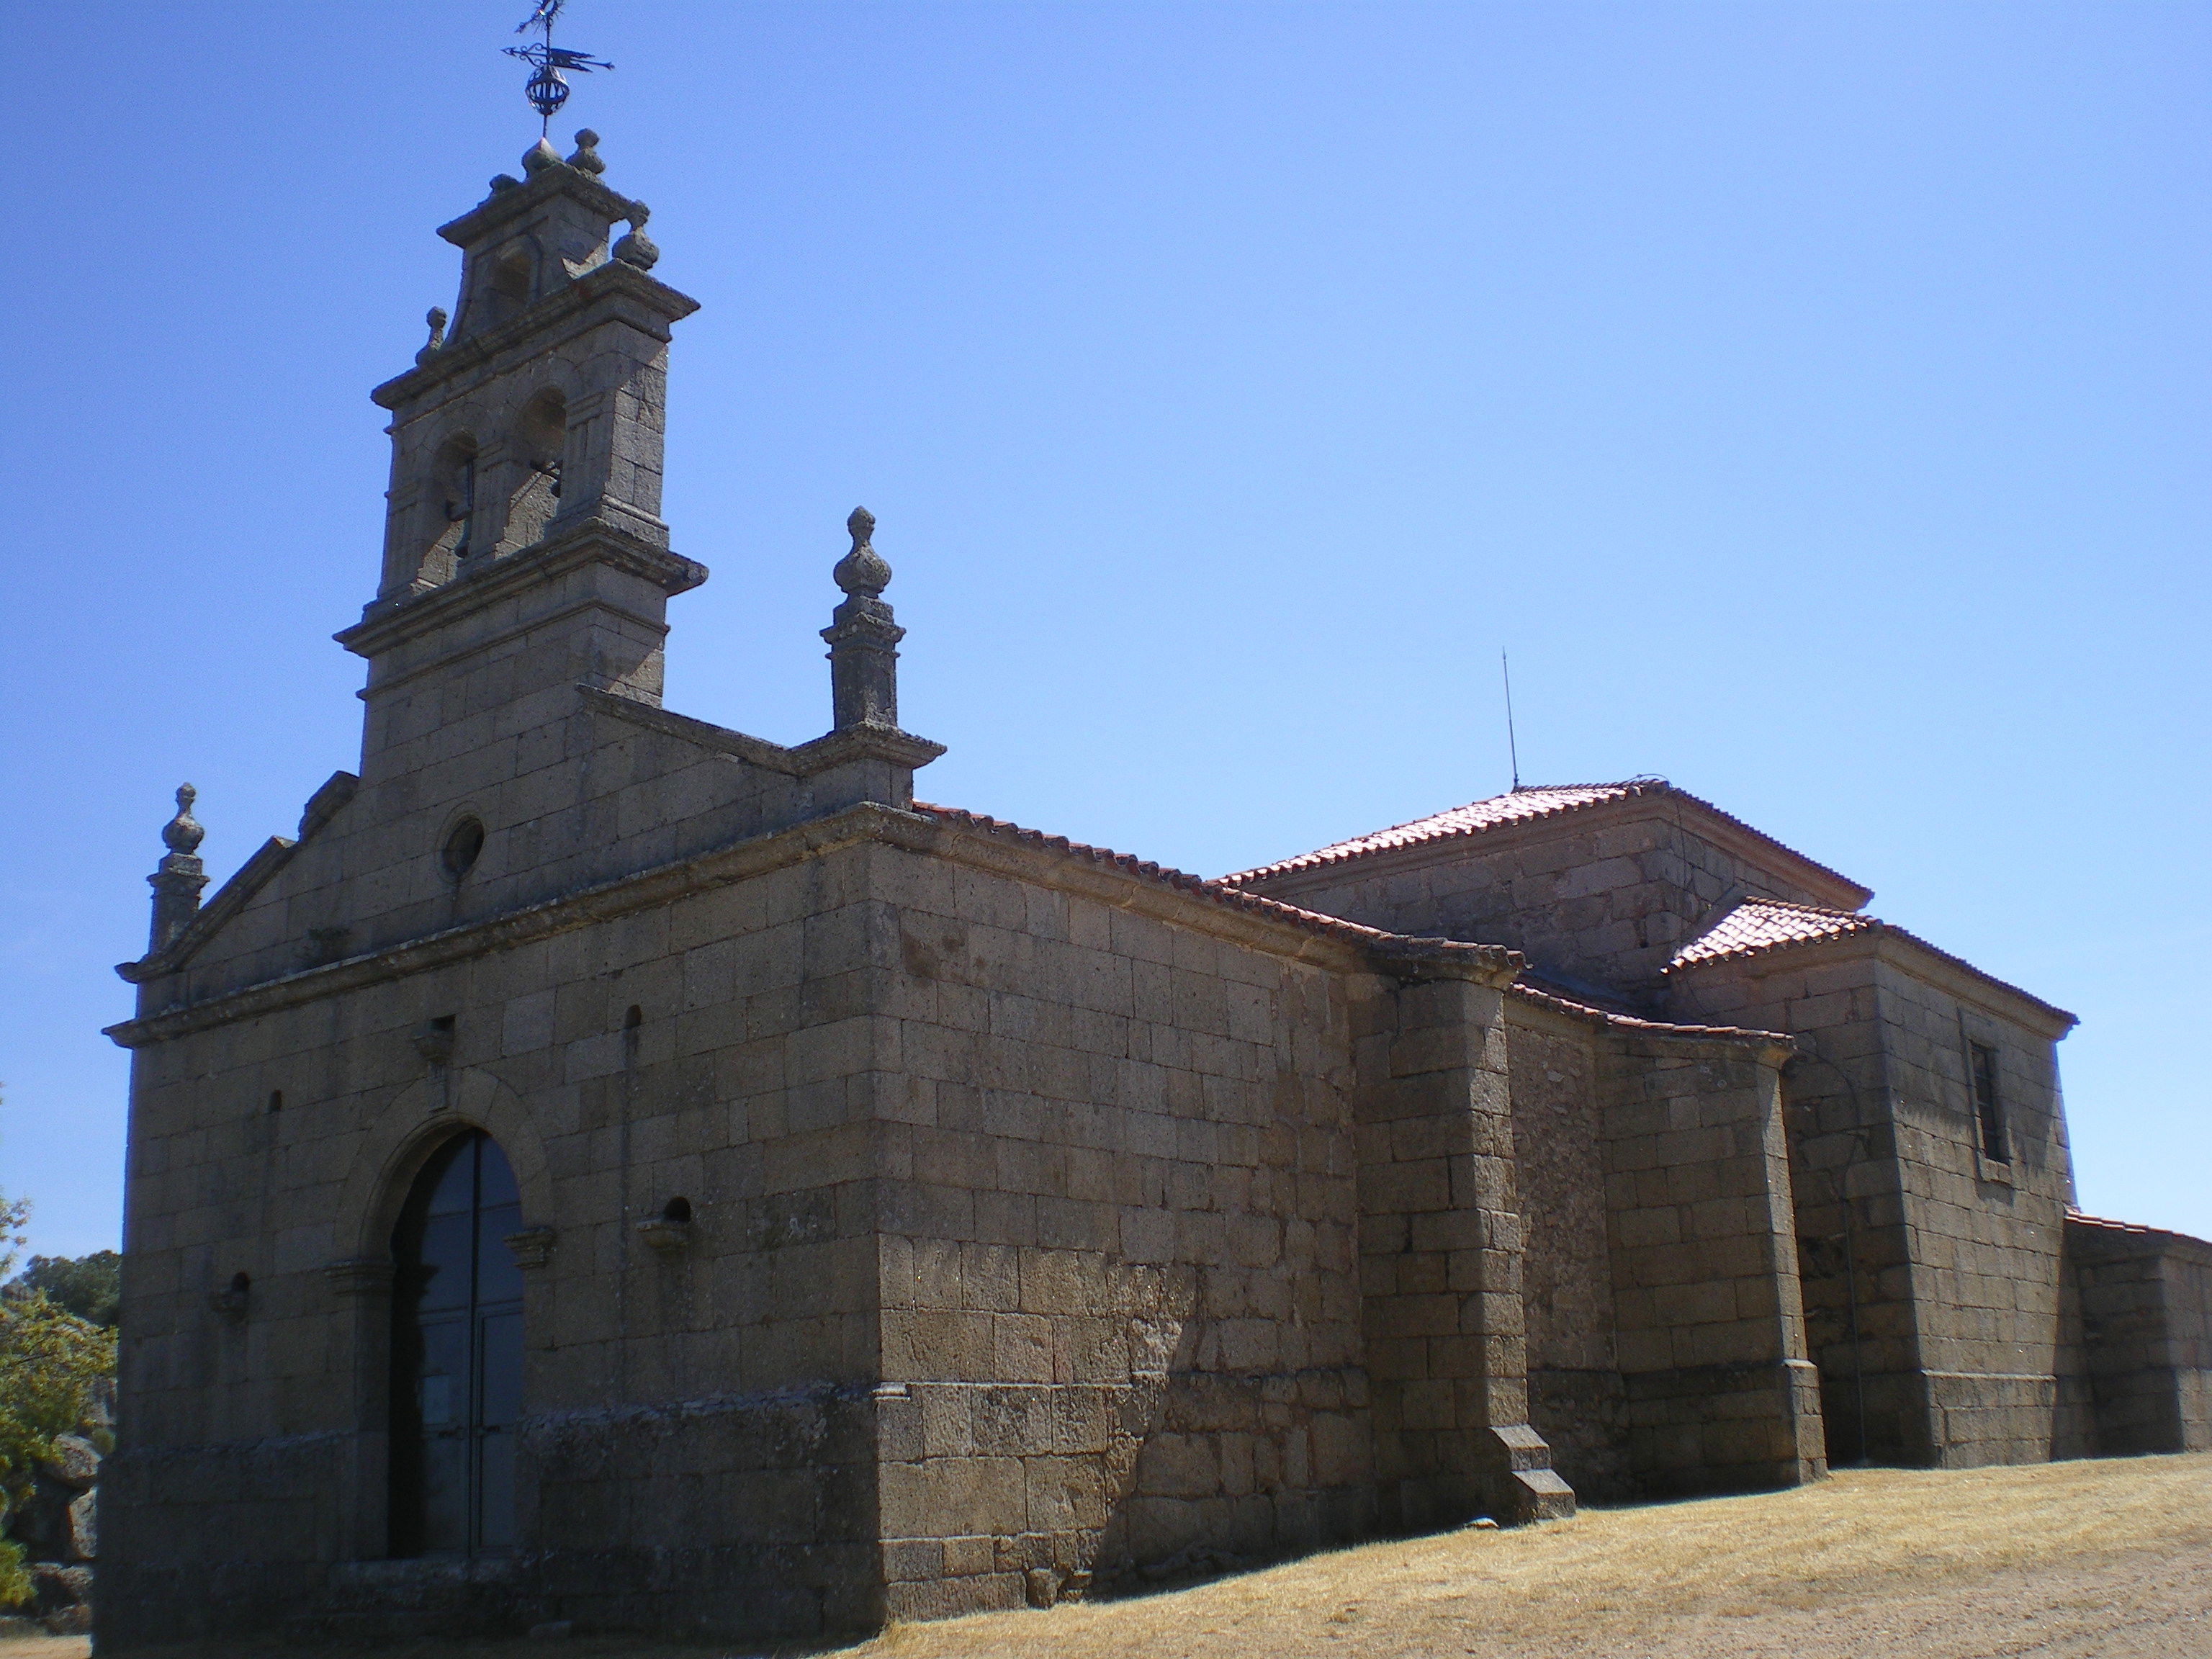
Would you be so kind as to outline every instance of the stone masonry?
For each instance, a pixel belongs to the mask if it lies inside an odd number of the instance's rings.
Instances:
[[[2053,1048],[2071,1018],[1863,913],[1868,890],[1662,781],[1525,791],[1213,882],[914,798],[914,773],[944,751],[899,726],[890,569],[856,510],[830,628],[830,730],[787,748],[661,708],[666,600],[706,580],[659,517],[668,344],[695,303],[659,280],[643,205],[613,191],[590,133],[565,160],[544,143],[441,235],[462,252],[461,298],[407,371],[374,393],[392,416],[388,530],[376,595],[338,641],[368,663],[362,754],[207,899],[189,786],[166,836],[136,1014],[110,1033],[133,1053],[118,1449],[102,1470],[101,1651],[260,1631],[378,1638],[540,1624],[798,1639],[1215,1571],[1383,1532],[1561,1516],[1576,1501],[1784,1486],[1821,1478],[1830,1455],[1953,1464],[2204,1443],[2212,1246],[2075,1217]]]

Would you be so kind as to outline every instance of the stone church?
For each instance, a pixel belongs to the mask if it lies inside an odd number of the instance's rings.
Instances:
[[[1820,1479],[1831,1459],[1948,1466],[2212,1444],[2212,1245],[2075,1216],[2054,1048],[2073,1017],[1866,912],[1867,889],[1662,779],[1522,790],[1212,881],[914,797],[914,773],[944,751],[899,724],[890,570],[855,511],[828,629],[831,727],[788,748],[662,708],[665,601],[706,580],[659,518],[668,343],[696,303],[659,279],[643,205],[614,191],[588,132],[565,160],[544,143],[441,234],[462,253],[461,296],[408,370],[373,393],[392,419],[388,526],[376,595],[337,641],[368,663],[362,752],[206,901],[190,789],[166,832],[135,1016],[110,1032],[132,1053],[119,1448],[105,1477],[102,1650],[256,1629],[377,1636],[540,1623],[791,1638],[1103,1592],[1388,1532],[1563,1516],[1589,1500],[1767,1488]]]

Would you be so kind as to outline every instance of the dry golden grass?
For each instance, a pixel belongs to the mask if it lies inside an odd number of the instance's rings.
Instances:
[[[1464,1532],[1346,1549],[1176,1592],[893,1628],[871,1642],[836,1650],[842,1659],[1397,1659],[1441,1654],[1540,1659],[1650,1659],[1656,1656],[1956,1659],[2035,1655],[2077,1659],[2212,1659],[2212,1455],[1946,1472],[1848,1471],[1820,1486],[1778,1493],[1598,1511],[1531,1529]],[[586,1659],[694,1659],[718,1650],[592,1636],[566,1641],[403,1644],[385,1650],[394,1659],[517,1659],[527,1653]],[[73,1659],[82,1642],[0,1643],[0,1659]],[[254,1644],[252,1654],[275,1659],[289,1650]]]
[[[2212,1456],[2196,1455],[1956,1471],[1854,1471],[1789,1492],[1583,1512],[1570,1521],[1514,1531],[1468,1532],[1363,1546],[1160,1596],[896,1628],[851,1652],[851,1659],[1091,1659],[1107,1655],[1274,1659],[1310,1655],[1643,1653],[1671,1637],[1670,1628],[1884,1602],[1989,1582],[2057,1574],[2060,1600],[2101,1601],[2096,1567],[2110,1563],[2128,1578],[2154,1560],[2212,1580]],[[2212,1626],[2198,1626],[2199,1647],[2176,1650],[2193,1659],[2212,1659]],[[1692,1651],[1728,1652],[1721,1630]]]

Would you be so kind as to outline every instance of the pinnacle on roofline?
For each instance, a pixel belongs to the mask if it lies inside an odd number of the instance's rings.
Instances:
[[[891,568],[871,544],[875,517],[864,507],[855,507],[846,522],[852,544],[833,569],[833,579],[848,597],[834,611],[832,625],[821,633],[831,648],[834,728],[841,731],[860,726],[897,730],[896,647],[905,631],[895,623],[892,608],[879,597],[891,580]]]
[[[161,831],[161,839],[168,850],[148,880],[154,891],[149,955],[157,954],[174,940],[194,919],[207,880],[203,862],[196,854],[205,832],[191,813],[198,792],[188,781],[179,786],[175,793],[176,813]]]

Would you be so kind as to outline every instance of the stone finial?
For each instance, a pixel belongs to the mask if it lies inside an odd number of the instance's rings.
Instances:
[[[631,230],[617,241],[611,251],[611,258],[642,270],[649,270],[659,258],[659,249],[644,233],[650,210],[643,202],[633,202],[628,221]]]
[[[526,174],[533,176],[548,166],[557,164],[561,160],[557,151],[543,136],[520,160]]]
[[[832,623],[821,635],[830,646],[835,727],[842,731],[858,726],[896,729],[896,645],[904,635],[880,594],[891,580],[891,568],[871,545],[874,516],[862,507],[854,509],[846,523],[854,544],[833,570],[834,580],[848,597],[834,611]]]
[[[522,182],[509,174],[501,173],[493,177],[489,183],[489,190],[495,195],[520,188]]]
[[[163,842],[172,854],[188,855],[195,853],[204,839],[204,829],[191,817],[191,808],[198,797],[195,787],[187,782],[178,787],[174,797],[178,809],[174,817],[164,828],[161,833]]]
[[[887,562],[872,548],[870,538],[877,520],[865,507],[856,507],[848,518],[847,527],[852,538],[852,547],[834,568],[833,579],[845,593],[877,599],[891,580],[892,573]]]
[[[417,352],[416,360],[418,366],[424,364],[442,349],[446,328],[449,319],[448,313],[441,307],[433,306],[425,316],[429,331],[428,343]]]
[[[149,938],[149,955],[160,954],[190,925],[198,908],[200,894],[207,884],[203,861],[195,854],[205,832],[191,814],[198,791],[187,782],[176,790],[177,813],[161,832],[167,852],[148,880],[154,891],[152,923]]]
[[[595,177],[604,174],[606,164],[596,151],[600,137],[589,128],[577,131],[574,136],[577,149],[566,161],[567,166]]]

